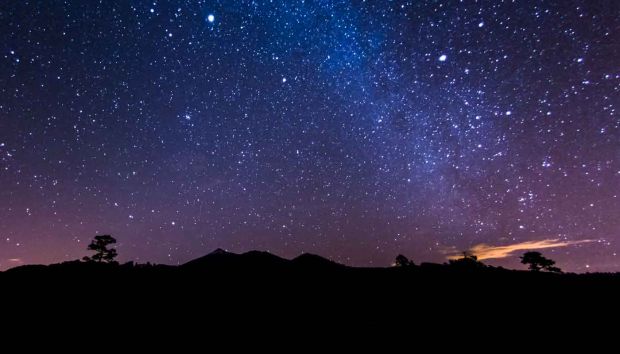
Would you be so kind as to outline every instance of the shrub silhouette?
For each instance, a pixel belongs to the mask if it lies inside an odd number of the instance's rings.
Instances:
[[[531,271],[536,272],[543,270],[550,272],[560,273],[562,272],[560,268],[554,266],[556,262],[552,260],[545,257],[539,252],[530,251],[523,254],[520,258],[522,264],[526,264]]]
[[[405,256],[401,254],[399,254],[395,259],[394,266],[399,267],[406,267],[413,266],[416,265]]]
[[[97,252],[91,257],[86,256],[82,259],[87,262],[106,263],[110,263],[114,264],[118,263],[114,260],[117,256],[117,250],[113,248],[108,248],[109,245],[116,243],[116,239],[109,235],[99,235],[94,237],[94,238],[88,246],[88,250]]]
[[[455,267],[462,269],[477,269],[486,267],[486,265],[478,260],[477,256],[468,251],[464,251],[462,254],[462,258],[454,259],[449,260],[449,265]]]

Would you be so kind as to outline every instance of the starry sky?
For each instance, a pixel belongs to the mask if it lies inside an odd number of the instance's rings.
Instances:
[[[516,256],[524,249],[539,249],[566,271],[620,271],[620,8],[618,0],[479,1],[363,0],[216,1],[27,0],[1,2],[0,11],[0,270],[26,263],[48,263],[81,258],[94,234],[110,234],[118,239],[119,260],[179,264],[221,247],[237,253],[258,248],[289,258],[310,251],[353,266],[388,266],[399,252],[417,262],[443,262],[450,254],[469,249],[487,252],[488,263],[523,269]]]

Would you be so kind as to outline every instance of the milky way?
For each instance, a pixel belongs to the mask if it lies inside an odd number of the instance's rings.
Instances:
[[[445,261],[447,253],[485,244],[495,246],[546,244],[558,245],[541,251],[569,271],[620,271],[620,114],[620,1],[329,1],[85,1],[4,1],[0,10],[0,269],[24,263],[48,263],[78,258],[86,254],[86,244],[96,233],[116,236],[121,261],[181,263],[221,247],[232,251],[267,250],[287,258],[311,251],[350,265],[385,266],[400,252],[415,261]],[[515,256],[488,262],[519,268]]]

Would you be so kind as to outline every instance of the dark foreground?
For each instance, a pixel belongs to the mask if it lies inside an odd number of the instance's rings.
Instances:
[[[60,319],[75,323],[111,323],[162,328],[185,324],[211,326],[216,325],[220,328],[262,330],[274,325],[291,329],[301,326],[318,326],[322,328],[405,328],[412,325],[421,325],[428,330],[454,328],[470,331],[485,325],[486,330],[501,322],[532,327],[532,333],[543,333],[556,326],[583,326],[588,319],[616,323],[620,299],[620,276],[616,274],[556,274],[515,271],[498,268],[427,264],[417,266],[386,268],[353,268],[340,265],[317,256],[307,255],[289,261],[264,252],[251,252],[241,255],[217,252],[178,267],[159,265],[116,265],[74,262],[45,266],[24,266],[0,273],[0,287],[7,321],[10,311],[18,314],[10,319],[26,325],[41,323],[48,325]]]

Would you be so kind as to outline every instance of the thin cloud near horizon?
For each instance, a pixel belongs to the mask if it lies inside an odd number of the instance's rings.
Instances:
[[[558,248],[587,243],[596,242],[597,240],[590,239],[571,241],[562,241],[559,239],[543,239],[545,240],[528,241],[502,246],[495,246],[482,243],[471,247],[468,251],[477,256],[478,260],[506,258],[512,256],[514,252],[524,250],[532,250],[552,248]],[[446,252],[448,259],[457,259],[462,257],[462,253],[458,253],[453,249]]]

